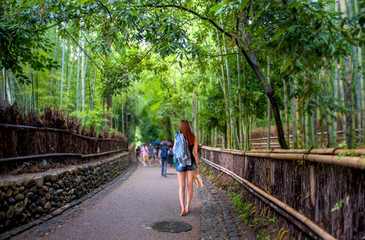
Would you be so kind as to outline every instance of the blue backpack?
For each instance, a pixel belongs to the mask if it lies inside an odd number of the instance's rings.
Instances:
[[[161,151],[161,158],[167,158],[167,148],[165,147],[163,147]]]
[[[186,140],[181,132],[177,132],[175,136],[174,153],[174,158],[184,167],[187,165],[191,165],[191,158],[187,140]]]

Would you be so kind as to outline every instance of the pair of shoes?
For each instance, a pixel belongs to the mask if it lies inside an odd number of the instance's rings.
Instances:
[[[168,177],[165,175],[167,174],[163,175],[164,177]]]
[[[154,165],[152,164],[148,167],[154,167]]]
[[[145,167],[148,165],[146,164],[142,165]]]

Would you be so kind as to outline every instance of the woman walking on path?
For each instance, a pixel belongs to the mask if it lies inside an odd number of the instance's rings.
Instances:
[[[187,141],[190,154],[191,158],[191,165],[187,165],[183,166],[178,160],[176,163],[176,168],[179,184],[179,196],[181,207],[181,216],[185,216],[189,211],[190,205],[193,195],[193,182],[194,172],[197,176],[199,174],[198,165],[198,141],[196,136],[192,132],[188,120],[182,120],[179,124],[179,130]],[[186,181],[187,183],[187,201],[185,207],[185,195]]]
[[[154,154],[153,156],[153,151],[154,149],[151,142],[150,144],[149,142],[148,151],[148,159],[149,167],[153,167],[154,165],[152,164],[153,158]]]
[[[143,160],[143,166],[147,166],[147,162],[148,150],[146,144],[144,144],[141,149],[142,156]]]

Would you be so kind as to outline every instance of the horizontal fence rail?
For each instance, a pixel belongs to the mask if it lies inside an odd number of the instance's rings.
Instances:
[[[349,167],[353,168],[364,169],[365,165],[365,149],[343,150],[345,149],[309,149],[287,150],[271,150],[249,151],[232,150],[202,146],[201,148],[206,150],[213,151],[229,153],[238,155],[247,156],[267,158],[287,160],[294,160],[309,161],[327,164],[337,165],[345,167]],[[354,155],[364,155],[359,157],[354,157],[346,156],[346,154]]]
[[[81,155],[83,154],[65,153],[60,153],[46,154],[34,155],[18,157],[2,158],[0,159],[0,163],[7,162],[21,161],[37,159],[57,158],[64,157],[69,157],[81,159],[95,157],[99,157],[110,154],[119,153],[120,153],[126,150],[116,150],[114,151],[110,151],[101,153],[93,154]]]
[[[232,150],[200,146],[203,162],[209,166],[219,170],[240,182],[252,194],[247,196],[248,201],[256,205],[261,210],[265,210],[269,206],[275,210],[270,215],[278,218],[277,224],[286,226],[292,233],[292,237],[301,238],[301,231],[311,237],[326,239],[336,238],[341,239],[361,239],[365,234],[365,205],[363,201],[365,197],[365,155],[365,149],[350,150],[336,149],[265,150],[249,151]]]
[[[101,140],[109,141],[124,142],[124,140],[121,140],[109,138],[105,138],[91,137],[78,134],[74,133],[71,133],[71,131],[67,129],[62,129],[43,127],[39,127],[23,125],[4,124],[1,124],[0,122],[0,127],[5,129],[10,128],[14,128],[20,130],[24,130],[29,129],[27,130],[46,131],[57,132],[70,133],[77,137],[78,137],[91,140],[98,140],[103,139]]]
[[[85,136],[69,131],[71,130],[20,125],[4,124],[0,124],[0,161],[10,161],[10,159],[21,159],[21,157],[40,158],[36,156],[42,155],[47,158],[56,156],[61,157],[61,153],[65,157],[78,157],[78,155],[103,154],[112,151],[128,151],[128,143],[126,139],[107,139]]]
[[[255,149],[266,149],[268,145],[267,140],[268,142],[268,137],[261,137],[257,138],[252,138],[251,141],[251,147]],[[270,148],[273,149],[277,149],[281,148],[280,144],[278,141],[278,136],[271,136],[270,139]],[[344,131],[340,130],[341,131],[337,131],[337,143],[340,143],[345,139],[344,135]],[[355,130],[356,134],[356,138],[358,141],[360,137],[361,138],[362,137],[357,135],[365,130],[363,129],[357,129]],[[328,143],[328,136],[327,138],[328,133],[324,131],[323,135],[325,135],[324,140],[324,144],[327,145]],[[294,146],[293,145],[293,135],[289,135],[289,139],[288,139],[290,147]],[[320,144],[321,141],[322,133],[318,131],[317,136],[317,140]]]

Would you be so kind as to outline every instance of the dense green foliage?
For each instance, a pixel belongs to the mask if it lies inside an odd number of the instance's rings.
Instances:
[[[51,0],[23,1],[4,1],[0,17],[0,64],[3,69],[1,95],[7,103],[17,102],[27,111],[41,111],[48,106],[61,109],[71,116],[79,116],[87,126],[94,124],[98,130],[108,127],[116,128],[126,134],[125,123],[128,117],[128,135],[131,142],[149,142],[155,140],[171,140],[180,120],[185,119],[191,120],[194,131],[205,144],[221,144],[229,148],[249,149],[252,129],[267,127],[269,100],[279,135],[284,124],[286,137],[291,133],[296,137],[292,141],[294,147],[325,146],[324,127],[333,133],[327,140],[329,146],[336,146],[337,122],[345,126],[350,138],[349,145],[363,142],[364,114],[364,14],[361,10],[362,5],[356,1],[286,1],[273,0],[255,1],[241,0],[201,1],[150,0],[88,1]],[[320,143],[314,136],[319,129],[322,133]],[[341,114],[352,114],[353,121],[343,118]],[[351,67],[351,77],[345,67],[349,60]],[[343,104],[348,98],[353,100],[354,105]],[[357,141],[354,133],[356,128],[360,129]]]

